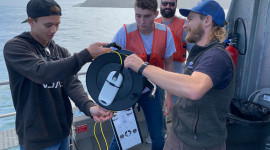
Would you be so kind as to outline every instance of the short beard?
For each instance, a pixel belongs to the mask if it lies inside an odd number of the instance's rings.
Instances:
[[[199,24],[196,29],[188,31],[190,32],[188,36],[186,36],[185,41],[189,43],[196,43],[201,40],[202,36],[204,35],[204,31],[202,25],[203,24]]]
[[[161,12],[161,15],[166,18],[170,18],[174,16],[176,11],[176,9],[173,10],[169,8],[165,8],[165,9],[160,8]],[[167,14],[165,10],[170,10],[169,14],[168,12]]]

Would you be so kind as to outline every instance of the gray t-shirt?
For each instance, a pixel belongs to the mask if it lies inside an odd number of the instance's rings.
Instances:
[[[173,53],[176,52],[174,41],[172,34],[169,28],[167,28],[167,40],[166,49],[165,53],[164,58],[168,58],[168,57],[172,56]],[[118,44],[123,48],[121,49],[126,49],[126,33],[124,25],[116,34],[113,39],[112,42],[116,42]],[[144,46],[147,54],[151,54],[152,52],[153,37],[153,33],[148,35],[145,35],[140,32],[140,35],[142,39],[143,43]]]

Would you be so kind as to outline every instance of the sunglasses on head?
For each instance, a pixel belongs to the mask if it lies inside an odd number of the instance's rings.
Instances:
[[[162,1],[162,5],[165,6],[169,5],[168,4],[172,7],[175,6],[175,2],[170,2]]]

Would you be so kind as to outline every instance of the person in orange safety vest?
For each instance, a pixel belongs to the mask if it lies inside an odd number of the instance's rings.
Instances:
[[[186,59],[186,49],[190,50],[192,48],[193,44],[187,43],[185,41],[186,33],[184,29],[183,28],[184,22],[185,24],[185,19],[178,17],[175,15],[177,4],[177,0],[161,0],[160,7],[160,12],[162,16],[156,19],[155,18],[155,22],[164,24],[170,28],[174,39],[176,51],[173,55],[174,67],[174,72],[179,73],[183,73]],[[173,103],[175,103],[178,97],[174,96],[173,97]]]
[[[157,0],[136,0],[134,6],[135,14],[135,18],[136,22],[129,24],[125,24],[116,34],[112,42],[118,43],[122,48],[133,52],[142,58],[146,65],[148,63],[155,66],[159,67],[168,71],[173,72],[174,69],[173,64],[173,58],[172,56],[175,51],[175,46],[173,36],[169,28],[163,24],[155,23],[154,21],[157,16],[159,12],[157,11],[158,5]],[[160,90],[161,90],[158,86],[157,88],[154,99],[149,97],[150,90],[146,88],[143,92],[138,102],[143,109],[151,139],[152,143],[152,150],[162,150],[164,145],[163,118],[162,108],[162,104],[160,96]],[[164,102],[164,106],[170,108],[172,107],[172,94],[168,92],[167,97],[169,103]],[[110,146],[110,150],[115,150],[119,148],[114,137]]]
[[[182,40],[184,29],[183,31],[183,27],[185,20],[176,16],[175,17],[175,13],[177,5],[177,0],[163,0],[162,2],[161,0],[160,10],[162,17],[155,19],[155,22],[161,23],[166,25],[171,29],[173,36],[175,44],[176,51],[173,55],[173,59],[175,62],[179,62],[184,63],[186,59],[186,42]]]

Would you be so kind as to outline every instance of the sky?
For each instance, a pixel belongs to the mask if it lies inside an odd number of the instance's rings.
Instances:
[[[26,5],[29,0],[0,0],[0,6],[26,6]],[[86,0],[56,0],[59,4],[63,3],[65,1],[73,1],[75,5],[76,4],[81,3],[85,1]]]
[[[26,5],[29,0],[0,0],[0,6],[26,6]],[[188,7],[187,8],[194,6],[194,4],[195,4],[200,0],[178,0],[178,5],[179,7],[180,3],[184,3],[184,7]],[[85,2],[87,0],[56,0],[61,6],[61,2],[62,3],[66,1],[70,1],[74,2],[74,5],[77,4]],[[215,0],[218,2],[222,5],[225,9],[229,7],[228,4],[230,4],[231,0]],[[111,0],[114,1],[118,1],[116,0]],[[92,0],[88,0],[90,1]]]

